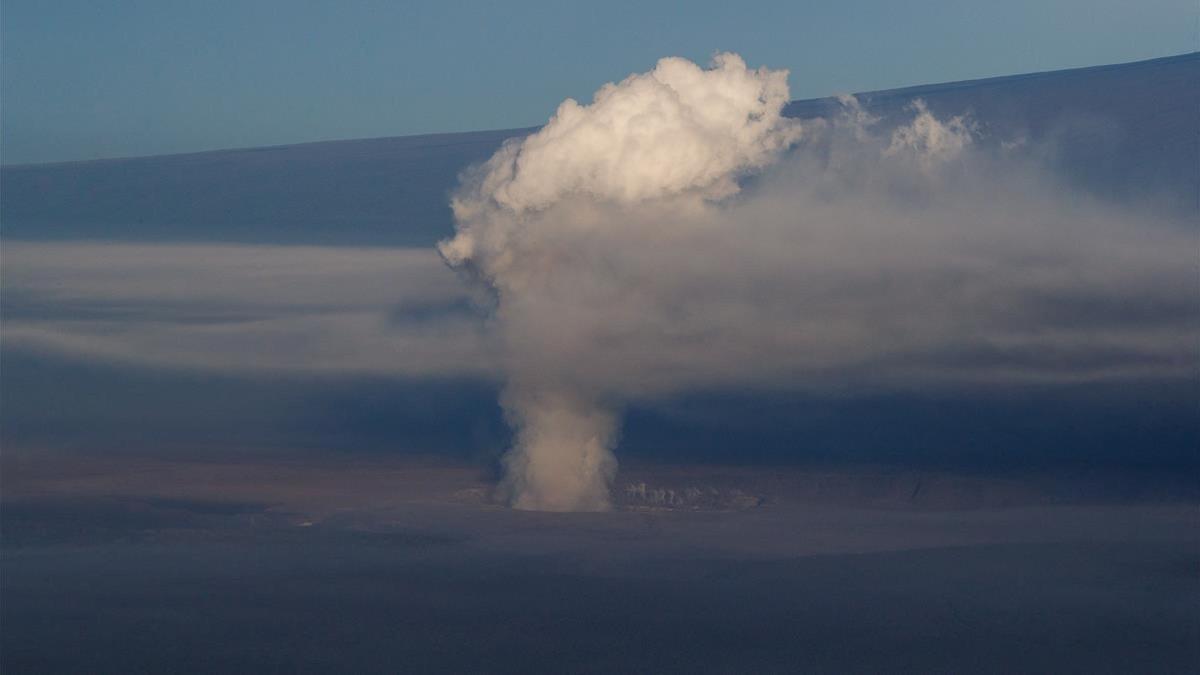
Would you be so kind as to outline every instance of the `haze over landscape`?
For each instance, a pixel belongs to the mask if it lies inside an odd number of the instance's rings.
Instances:
[[[5,672],[602,672],[644,670],[659,672],[1191,672],[1200,662],[1200,536],[1195,510],[1200,497],[1200,294],[1196,286],[1200,171],[1200,54],[793,101],[795,75],[721,51],[708,62],[666,57],[551,112],[541,126],[0,167],[3,319],[0,661]]]
[[[182,156],[3,168],[6,390],[5,436],[15,445],[222,445],[379,447],[485,455],[504,445],[503,425],[488,393],[499,375],[487,352],[478,294],[442,266],[433,246],[455,233],[449,205],[458,172],[525,130],[291,146]],[[1142,373],[1118,383],[990,384],[952,391],[925,387],[871,391],[777,391],[764,398],[740,385],[721,392],[688,391],[687,397],[633,410],[626,452],[719,454],[736,461],[807,459],[834,454],[849,459],[886,462],[892,435],[922,434],[903,454],[903,462],[1018,464],[1061,461],[1169,468],[1195,464],[1194,361],[1183,346],[1180,367],[1154,376],[1148,353],[1139,360]],[[1187,276],[1197,184],[1195,117],[1197,56],[1193,54],[1143,63],[859,95],[864,111],[879,118],[870,132],[887,144],[895,127],[912,122],[911,101],[920,97],[936,120],[970,114],[977,155],[1003,151],[1003,144],[1022,142],[1017,156],[958,180],[956,189],[995,191],[1042,171],[1077,211],[1053,218],[1161,223],[1155,231],[1184,238],[1179,259]],[[1078,298],[1063,318],[1085,332],[1107,323],[1154,330],[1159,321],[1183,321],[1182,344],[1195,334],[1195,293],[1165,290],[1162,298]],[[843,115],[841,102],[825,99],[790,103],[784,113],[800,120]],[[726,408],[728,441],[694,426],[716,422]],[[879,153],[879,149],[841,139],[839,153]],[[1066,240],[1071,250],[1104,244],[1099,235]],[[814,171],[796,155],[777,173]],[[846,233],[828,246],[848,246],[868,232]],[[1132,365],[1125,352],[1110,352],[1110,362]],[[38,386],[48,368],[60,386]],[[447,428],[435,420],[444,417],[470,421]],[[1042,313],[1064,298],[1043,297]],[[803,437],[804,453],[787,449]]]

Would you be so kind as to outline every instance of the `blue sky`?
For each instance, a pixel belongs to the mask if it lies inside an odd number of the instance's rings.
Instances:
[[[153,154],[334,139],[526,126],[543,122],[563,97],[587,98],[601,84],[650,67],[659,56],[680,55],[704,62],[716,50],[738,51],[749,63],[790,68],[793,98],[1014,73],[1137,60],[1196,50],[1197,12],[1194,0],[1077,0],[982,3],[924,0],[902,3],[868,0],[816,3],[790,1],[658,3],[652,2],[271,2],[256,0],[193,2],[106,2],[6,0],[2,8],[3,90],[2,159],[5,164]]]

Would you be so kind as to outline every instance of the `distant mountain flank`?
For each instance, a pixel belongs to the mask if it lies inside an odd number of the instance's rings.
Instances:
[[[533,128],[338,141],[145,157],[0,167],[0,233],[10,240],[101,240],[202,241],[428,246],[453,232],[448,198],[462,169],[491,155],[505,139],[533,132]],[[887,127],[911,114],[906,108],[920,97],[937,116],[969,115],[976,121],[984,143],[1023,142],[1037,148],[1047,162],[1074,183],[1112,199],[1151,198],[1163,211],[1194,214],[1200,175],[1200,52],[1140,62],[927,85],[858,94],[859,101]],[[835,97],[790,102],[784,113],[797,118],[827,117],[839,109]]]

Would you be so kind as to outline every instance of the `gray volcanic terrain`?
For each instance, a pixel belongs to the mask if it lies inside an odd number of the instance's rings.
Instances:
[[[439,463],[373,459],[206,462],[56,458],[5,459],[3,657],[5,672],[328,672],[464,671],[853,672],[1189,672],[1200,657],[1197,564],[1200,558],[1195,501],[1096,500],[1096,484],[1057,480],[1004,480],[936,474],[630,467],[617,490],[628,495],[614,512],[564,514],[515,511],[489,502],[490,483],[472,469]],[[638,496],[656,491],[676,493],[674,503]]]

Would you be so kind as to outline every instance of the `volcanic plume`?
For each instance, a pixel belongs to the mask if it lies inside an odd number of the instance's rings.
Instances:
[[[690,390],[726,387],[865,390],[1189,375],[1196,318],[1190,236],[1174,225],[1061,188],[1020,144],[979,142],[986,134],[966,115],[939,120],[920,100],[912,101],[909,121],[886,130],[851,97],[842,97],[840,115],[801,123],[780,114],[789,97],[785,71],[749,68],[737,54],[718,54],[708,69],[679,58],[661,59],[653,70],[601,88],[588,106],[567,99],[539,132],[507,142],[489,161],[466,172],[452,202],[458,235],[439,244],[445,261],[491,291],[506,383],[501,401],[516,438],[506,457],[502,494],[517,509],[600,510],[608,508],[622,406]],[[1131,316],[1147,303],[1165,311]]]

